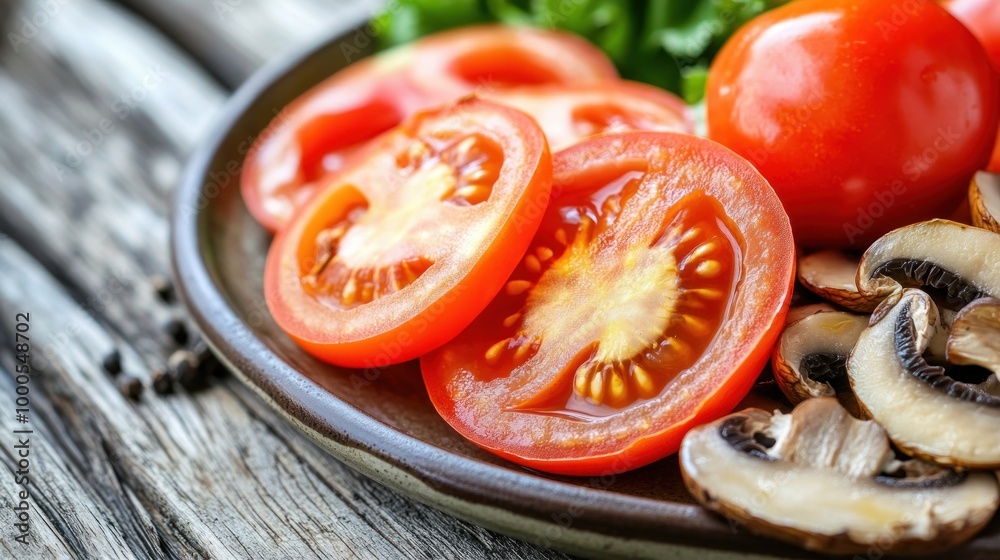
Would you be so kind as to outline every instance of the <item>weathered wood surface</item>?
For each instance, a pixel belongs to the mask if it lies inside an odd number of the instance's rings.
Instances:
[[[286,52],[309,42],[346,20],[354,21],[348,13],[376,14],[388,5],[387,0],[296,0],[292,2],[266,0],[118,0],[155,24],[168,35],[184,46],[195,58],[224,84],[233,87],[245,80],[247,76],[279,52]]]
[[[562,556],[461,522],[397,494],[354,473],[301,436],[233,378],[214,380],[205,391],[161,397],[148,389],[137,404],[122,398],[99,363],[110,349],[119,349],[125,371],[146,380],[175,347],[162,324],[184,312],[157,299],[148,277],[168,273],[167,205],[184,160],[227,95],[208,71],[198,67],[188,54],[135,15],[101,0],[33,0],[17,6],[7,18],[0,55],[0,253],[0,463],[0,558],[119,557],[305,558],[556,557]],[[280,50],[280,41],[259,50],[249,32],[262,29],[283,37],[293,37],[301,20],[276,18],[282,10],[326,10],[328,22],[336,18],[337,2],[323,8],[319,0],[245,1],[235,8],[246,23],[225,30],[225,40],[247,51],[248,69]],[[14,422],[14,314],[30,312],[32,365],[29,424]],[[14,542],[17,458],[13,428],[30,428],[30,545]],[[215,12],[182,11],[196,29]],[[194,0],[179,0],[178,5],[195,6]],[[40,22],[26,28],[23,18]]]

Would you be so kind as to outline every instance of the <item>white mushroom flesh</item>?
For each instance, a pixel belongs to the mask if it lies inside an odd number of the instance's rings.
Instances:
[[[903,291],[897,303],[887,310],[880,307],[873,316],[871,326],[864,331],[848,360],[847,371],[854,392],[866,412],[884,427],[893,441],[906,450],[944,464],[981,468],[1000,468],[1000,406],[957,398],[940,387],[935,387],[908,370],[897,346],[897,327],[909,317],[913,322],[916,353],[923,354],[942,327],[936,306],[927,294],[919,290],[909,289]]]
[[[900,276],[903,265],[911,270],[918,269],[921,275],[929,275],[935,284],[949,283],[958,300],[949,303],[959,308],[984,295],[1000,296],[1000,234],[946,220],[932,220],[911,225],[892,231],[875,242],[862,257],[857,279],[858,288],[864,294],[874,297],[883,298],[903,287],[918,287],[930,284],[905,280],[901,283],[887,274]]]
[[[1000,233],[1000,175],[981,171],[975,175],[970,188],[970,208],[974,225]]]
[[[947,353],[948,361],[962,365],[977,365],[988,369],[995,374],[991,379],[995,383],[1000,373],[1000,298],[984,298],[974,302],[962,310],[955,319],[947,343]]]
[[[876,543],[884,553],[933,552],[969,538],[992,518],[1000,500],[997,479],[992,473],[972,473],[950,484],[895,488],[880,482],[876,475],[888,468],[898,468],[884,431],[876,423],[854,420],[834,399],[813,399],[800,404],[790,415],[770,414],[753,408],[690,431],[681,446],[680,459],[683,475],[690,490],[704,505],[728,516],[755,532],[800,544],[811,549],[840,554],[862,552]],[[767,460],[741,451],[722,435],[723,423],[742,416],[760,427],[775,442],[767,451]],[[954,473],[923,463],[906,471]]]
[[[815,361],[838,367],[833,362],[845,361],[861,333],[868,325],[868,317],[844,312],[825,312],[811,315],[787,326],[783,332],[776,347],[772,362],[777,383],[784,394],[794,404],[807,398],[835,396],[836,392],[831,379],[815,379],[808,370],[808,357],[821,358]]]

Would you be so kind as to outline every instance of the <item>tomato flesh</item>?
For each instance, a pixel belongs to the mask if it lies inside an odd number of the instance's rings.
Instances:
[[[794,253],[788,221],[774,193],[748,163],[713,142],[691,136],[666,133],[630,133],[592,138],[556,155],[554,197],[530,246],[504,287],[478,319],[452,341],[421,359],[421,367],[431,399],[443,417],[461,434],[482,447],[521,464],[556,473],[586,475],[639,466],[675,452],[685,431],[697,423],[727,413],[748,391],[767,358],[790,301]]]
[[[597,85],[524,87],[487,94],[486,98],[524,111],[537,120],[545,133],[552,150],[559,151],[585,138],[598,134],[645,130],[652,131],[694,133],[694,127],[687,108],[681,100],[670,93],[648,85],[624,81],[615,81]]]
[[[404,48],[414,48],[413,64],[409,65],[409,76],[418,89],[448,99],[474,92],[481,95],[487,95],[504,88],[526,85],[574,85],[595,84],[618,79],[618,73],[611,61],[598,49],[581,37],[565,32],[525,27],[510,27],[488,25],[467,27],[430,36]]]
[[[331,177],[318,197],[276,239],[268,255],[265,284],[268,305],[279,325],[306,350],[331,363],[359,367],[381,366],[409,360],[442,343],[466,326],[497,292],[537,228],[541,216],[537,206],[546,202],[551,182],[551,165],[543,134],[529,117],[512,109],[477,100],[466,100],[452,107],[421,114],[386,135],[341,174]]]
[[[476,91],[492,92],[504,87],[536,84],[583,85],[617,79],[617,72],[599,50],[579,38],[558,32],[497,26],[484,26],[446,32],[358,61],[303,94],[277,116],[254,143],[247,156],[241,176],[241,190],[250,213],[267,229],[277,232],[289,222],[296,211],[313,198],[327,175],[342,171],[365,143],[394,127],[416,111],[446,103]]]
[[[1000,117],[1000,82],[981,46],[967,29],[934,2],[914,2],[903,11],[896,3],[870,0],[799,0],[769,11],[740,28],[721,50],[710,68],[706,98],[709,137],[749,159],[771,183],[788,210],[798,244],[808,247],[838,246],[863,248],[891,229],[951,212],[963,198],[972,175],[988,162]]]

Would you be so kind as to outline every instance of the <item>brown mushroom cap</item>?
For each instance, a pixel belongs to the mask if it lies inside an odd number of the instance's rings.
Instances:
[[[904,287],[916,287],[927,291],[942,305],[948,308],[959,309],[976,299],[989,295],[1000,296],[1000,234],[946,220],[929,220],[894,230],[876,241],[863,255],[857,277],[858,290],[867,297],[880,300]]]
[[[811,315],[819,313],[832,312],[839,311],[839,309],[833,305],[828,303],[815,303],[811,304],[790,307],[786,318],[786,326]]]
[[[972,222],[977,227],[1000,233],[1000,175],[981,171],[974,176],[969,188],[969,200]]]
[[[840,250],[826,250],[806,255],[798,260],[797,275],[801,284],[815,294],[847,309],[869,314],[880,302],[881,298],[873,298],[858,291],[856,280],[860,260]]]
[[[929,296],[920,290],[906,288],[899,296],[883,303],[873,315],[871,324],[861,335],[848,360],[847,369],[852,388],[864,410],[884,427],[892,440],[902,449],[941,464],[981,468],[999,468],[1000,461],[1000,398],[981,387],[951,378],[943,367],[929,364],[924,357],[928,347],[944,330],[937,308]]]
[[[683,441],[680,452],[681,473],[690,492],[699,502],[755,532],[832,554],[864,553],[876,545],[883,554],[930,554],[966,541],[990,521],[1000,502],[1000,489],[993,473],[961,474],[916,460],[897,461],[884,431],[875,422],[854,420],[834,399],[823,398],[806,400],[790,414],[770,413],[751,408],[690,431]]]

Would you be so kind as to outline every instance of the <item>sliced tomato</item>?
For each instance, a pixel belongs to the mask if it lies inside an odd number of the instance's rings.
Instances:
[[[618,73],[611,61],[598,49],[583,38],[570,33],[526,27],[510,27],[488,25],[467,27],[433,35],[412,45],[414,64],[408,65],[413,80],[421,91],[432,92],[449,99],[472,92],[488,94],[499,89],[516,86],[553,84],[570,85],[592,84],[618,79]]]
[[[410,360],[442,344],[466,327],[496,294],[525,251],[540,221],[551,187],[551,158],[542,132],[531,118],[513,109],[478,100],[466,100],[446,108],[423,113],[385,135],[341,173],[331,178],[321,192],[273,242],[266,264],[265,293],[268,306],[279,326],[306,350],[324,361],[351,367],[378,367]]]
[[[265,227],[275,232],[287,224],[294,212],[314,197],[322,178],[343,168],[361,145],[397,125],[417,110],[440,105],[476,91],[492,92],[502,87],[541,84],[590,84],[618,77],[614,67],[601,51],[578,37],[561,32],[498,26],[481,26],[446,32],[359,61],[312,88],[275,116],[248,152],[241,176],[241,190],[250,213]]]
[[[684,434],[694,426],[726,414],[745,396],[766,362],[789,306],[794,276],[794,247],[788,218],[773,190],[748,162],[713,141],[682,134],[639,132],[594,137],[556,155],[552,199],[536,236],[502,292],[474,322],[451,342],[421,358],[421,368],[433,405],[451,426],[478,446],[518,463],[547,472],[576,475],[600,475],[635,468],[675,452]]]
[[[536,119],[545,133],[552,151],[558,151],[596,134],[639,130],[694,133],[694,126],[688,110],[682,100],[670,93],[652,86],[628,81],[610,81],[600,84],[576,86],[546,86],[515,88],[486,95],[488,99],[522,110]]]

